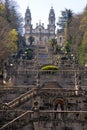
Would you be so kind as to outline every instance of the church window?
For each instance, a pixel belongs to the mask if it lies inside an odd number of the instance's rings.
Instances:
[[[53,15],[54,14],[51,14],[51,18]]]
[[[31,32],[27,31],[25,32],[28,34]]]
[[[29,13],[27,13],[27,16],[29,16]]]
[[[29,20],[27,20],[27,24],[29,24]]]
[[[26,29],[26,32],[27,34],[31,32],[30,31],[29,29]]]
[[[51,20],[51,24],[53,24],[53,20]]]

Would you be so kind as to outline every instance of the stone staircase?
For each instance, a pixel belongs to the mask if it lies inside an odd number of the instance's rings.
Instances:
[[[12,126],[12,123],[16,121],[17,119],[17,121],[21,118],[23,117],[23,119],[27,117],[25,115],[30,111],[24,112],[23,110],[19,110],[19,113],[17,110],[19,109],[15,110],[14,111],[19,114],[16,114],[16,118],[15,119],[15,114],[11,111],[14,109],[20,106],[28,101],[30,101],[28,100],[36,96],[38,92],[38,89],[36,88],[32,88],[32,89],[25,93],[16,98],[10,102],[5,104],[6,105],[4,109],[5,110],[1,110],[3,111],[1,112],[6,111],[4,114],[5,114],[7,118],[8,114],[9,116],[6,120],[5,118],[5,121],[3,121],[5,125],[1,124],[0,127],[1,127],[0,130],[4,130],[6,128],[6,130],[9,129],[7,126],[10,126],[10,123]],[[11,121],[8,123],[6,122]],[[9,114],[10,112],[10,115]]]
[[[75,122],[74,123],[83,121],[84,123],[84,121],[87,122],[87,119],[86,121],[82,115],[82,112],[83,112],[83,114],[84,116],[87,112],[87,111],[67,111],[67,110],[62,111],[58,110],[48,110],[44,111],[39,111],[39,114],[38,111],[27,111],[22,114],[16,118],[15,118],[11,121],[7,123],[0,128],[0,130],[18,130],[22,129],[23,130],[24,127],[28,125],[28,129],[31,130],[35,129],[34,126],[34,124],[38,123],[36,122],[42,123],[40,122],[44,123],[41,121],[46,121],[44,122],[48,124],[48,129],[49,127],[49,121],[51,121],[51,123],[57,121],[59,123],[61,123],[61,121],[66,121],[66,123],[69,123],[69,120],[70,122],[71,123],[70,119],[71,120],[73,121],[71,122]],[[76,114],[78,114],[79,112],[79,116],[80,117],[76,118]],[[56,117],[54,116],[56,113]],[[39,129],[39,125],[37,128]],[[65,117],[66,114],[66,119]],[[73,113],[73,117],[72,115]],[[60,114],[62,115],[59,115]]]
[[[16,98],[10,102],[5,104],[7,104],[7,107],[8,105],[10,109],[13,109],[17,107],[18,106],[19,106],[27,101],[33,97],[37,95],[37,89],[34,89],[34,88],[25,93]]]
[[[27,111],[23,113],[19,116],[15,118],[1,127],[0,130],[12,130],[10,129],[15,130],[16,130],[20,128],[21,128],[29,123],[30,123],[31,119],[31,115],[32,111]],[[26,119],[26,117],[27,117],[27,118]]]
[[[37,53],[37,60],[39,61],[36,61],[40,64],[38,65],[51,64],[52,62],[52,57],[51,59],[50,54],[48,48],[46,44],[40,44],[39,46],[38,44]]]

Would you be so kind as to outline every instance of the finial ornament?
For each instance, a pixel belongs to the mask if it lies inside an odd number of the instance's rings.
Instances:
[[[41,18],[39,21],[39,25],[41,25]]]

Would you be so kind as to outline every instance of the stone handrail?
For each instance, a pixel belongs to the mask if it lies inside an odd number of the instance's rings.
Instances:
[[[38,112],[32,111],[27,111],[22,114],[8,123],[4,125],[0,128],[0,130],[5,130],[9,129],[13,126],[16,130],[20,128],[18,127],[22,127],[22,125],[25,126],[23,125],[27,124],[32,121],[36,122],[41,120],[42,121],[48,121],[46,120],[52,121],[57,120],[59,122],[63,122],[61,121],[65,120],[69,122],[70,121],[71,123],[71,121],[75,122],[73,121],[78,122],[78,121],[80,122],[87,121],[86,119],[85,121],[84,115],[87,114],[87,111],[70,111],[66,110],[62,111],[58,110],[47,110],[43,111],[36,111]],[[37,117],[36,118],[35,113],[39,113]],[[65,117],[64,114],[68,114],[69,114],[68,116],[66,115],[66,118],[63,117]],[[77,119],[76,114],[79,114],[79,116]],[[61,114],[61,116],[58,116],[58,114]],[[56,119],[54,115],[56,114]],[[40,116],[41,113],[41,118]],[[72,115],[73,113],[73,117]]]
[[[0,128],[0,130],[4,130],[11,127],[11,125],[15,123],[15,122],[20,120],[22,118],[27,118],[25,117],[29,115],[27,114],[29,114],[33,111],[27,111],[23,113],[22,114],[11,121],[7,123]]]
[[[8,108],[13,108],[20,105],[21,104],[25,102],[30,98],[37,94],[36,88],[35,90],[34,88],[25,93],[21,95],[15,99],[8,103],[6,104],[10,107]]]

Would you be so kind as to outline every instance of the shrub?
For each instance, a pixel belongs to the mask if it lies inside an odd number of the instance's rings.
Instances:
[[[45,66],[44,66],[41,68],[42,72],[42,74],[47,74],[47,75],[51,74],[55,74],[57,69],[58,70],[60,69],[56,66],[52,65],[47,65]]]
[[[56,70],[60,69],[56,66],[52,65],[48,65],[44,66],[40,69],[43,70]]]

